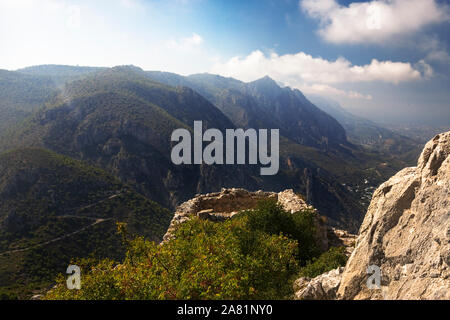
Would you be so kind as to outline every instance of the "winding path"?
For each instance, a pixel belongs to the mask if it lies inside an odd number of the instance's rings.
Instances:
[[[114,218],[101,218],[85,216],[67,215],[62,215],[55,218],[73,218],[88,219],[95,220],[94,222],[80,229],[75,231],[47,241],[21,249],[15,249],[7,251],[0,253],[0,256],[15,253],[21,252],[28,251],[32,249],[44,246],[64,239],[75,235],[93,226],[113,219]],[[122,193],[118,193],[107,198],[99,201],[95,203],[78,209],[78,211],[90,208],[98,204],[109,200],[117,197]]]

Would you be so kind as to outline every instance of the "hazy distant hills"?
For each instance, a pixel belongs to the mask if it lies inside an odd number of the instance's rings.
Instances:
[[[73,80],[95,71],[103,69],[101,68],[61,66],[55,65],[45,65],[25,68],[15,71],[0,70],[0,134],[9,128],[19,123],[29,116],[41,106],[55,98],[59,92],[61,87],[68,81]]]
[[[25,293],[27,286],[30,290],[42,285],[48,285],[53,279],[54,274],[63,273],[73,258],[92,256],[96,258],[108,257],[117,259],[124,256],[124,248],[120,237],[116,232],[116,222],[126,222],[131,233],[138,234],[157,241],[161,239],[166,230],[171,218],[170,212],[145,198],[123,184],[116,178],[97,168],[91,167],[79,161],[42,149],[31,148],[12,151],[0,155],[0,292],[5,291]]]
[[[423,125],[413,124],[397,124],[387,123],[382,125],[395,133],[411,138],[416,141],[417,141],[423,145],[431,139],[436,135],[443,132],[450,131],[450,126]]]
[[[146,73],[153,79],[174,86],[187,86],[194,89],[208,99],[239,127],[258,127],[279,128],[283,135],[282,146],[283,162],[284,168],[290,177],[295,176],[295,188],[302,191],[315,206],[320,207],[330,215],[336,211],[332,208],[323,206],[328,203],[351,203],[352,201],[344,200],[340,189],[340,183],[346,184],[344,194],[355,193],[363,204],[367,205],[371,192],[368,186],[376,186],[382,176],[388,177],[394,172],[393,168],[400,168],[413,164],[420,150],[417,142],[384,129],[367,120],[352,115],[344,110],[320,109],[313,104],[298,90],[280,86],[272,79],[267,77],[248,83],[234,79],[210,74],[199,74],[184,76],[166,72],[151,71]],[[323,190],[311,190],[304,178],[312,172],[312,180],[321,180],[313,186],[329,185],[331,181],[339,185],[325,188],[332,193],[338,192],[327,199],[320,197],[330,193]],[[306,169],[304,175],[299,174],[300,169]],[[354,208],[349,210],[354,212],[360,210]],[[339,211],[349,211],[340,207]],[[346,129],[350,138],[347,140]],[[290,179],[283,178],[285,183]]]
[[[35,110],[57,95],[57,90],[53,81],[48,77],[40,75],[28,75],[4,70],[0,70],[0,133],[23,120]]]
[[[98,71],[107,69],[108,68],[94,67],[73,66],[59,65],[41,65],[37,66],[33,66],[24,68],[17,70],[18,73],[34,76],[45,77],[50,78],[54,85],[61,87],[63,85],[67,82],[84,76],[90,73]]]
[[[349,141],[355,144],[363,146],[367,149],[388,154],[393,154],[399,156],[406,161],[412,164],[416,161],[425,141],[419,141],[397,133],[381,126],[369,120],[354,115],[340,106],[338,102],[316,95],[308,95],[308,98],[317,106],[332,116],[342,124],[347,134]]]

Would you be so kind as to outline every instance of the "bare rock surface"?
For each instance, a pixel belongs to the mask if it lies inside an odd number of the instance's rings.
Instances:
[[[337,294],[339,299],[450,299],[450,188],[450,131],[438,135],[428,142],[419,158],[417,167],[405,168],[379,187],[375,192],[364,220],[361,226],[355,248],[345,268]],[[381,288],[369,289],[367,285],[367,268],[372,265],[378,266],[381,271]]]
[[[346,256],[348,257],[352,254],[358,236],[354,234],[349,233],[348,231],[339,229],[332,227],[328,227],[327,232],[328,243],[329,247],[344,247]]]
[[[299,300],[335,300],[337,291],[341,280],[344,267],[339,267],[318,276],[312,279],[306,277],[302,277],[298,279],[294,282],[294,290],[295,292],[294,299]]]

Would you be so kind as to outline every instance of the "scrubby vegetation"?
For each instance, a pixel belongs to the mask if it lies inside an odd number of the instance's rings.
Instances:
[[[346,248],[342,247],[331,247],[328,251],[322,254],[317,258],[313,258],[305,267],[301,268],[300,275],[303,276],[312,278],[317,276],[330,270],[335,269],[341,266],[344,266],[347,260],[347,257],[344,252]]]
[[[4,298],[18,297],[27,299],[35,292],[46,291],[54,279],[54,273],[64,272],[73,257],[86,257],[124,259],[126,248],[115,231],[117,221],[127,222],[130,232],[157,241],[161,240],[170,222],[170,212],[132,190],[114,177],[102,170],[64,156],[42,149],[30,148],[12,151],[0,155],[0,296]]]
[[[125,260],[119,263],[107,259],[99,262],[84,260],[76,262],[82,269],[82,290],[67,290],[65,284],[66,278],[61,274],[57,280],[59,285],[47,294],[46,299],[283,299],[291,297],[293,281],[302,267],[307,266],[309,261],[321,255],[314,242],[314,214],[311,210],[289,214],[273,201],[264,201],[254,210],[245,211],[222,223],[217,223],[196,218],[179,225],[174,234],[175,238],[161,245],[140,237],[130,240],[124,229],[124,225],[120,225],[121,234],[128,245],[128,249]],[[327,255],[323,255],[318,259],[327,265]]]

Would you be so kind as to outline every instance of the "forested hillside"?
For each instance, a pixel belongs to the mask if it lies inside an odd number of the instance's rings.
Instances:
[[[13,295],[17,293],[21,298],[38,288],[43,288],[52,283],[53,277],[57,272],[64,272],[71,260],[76,257],[111,258],[122,258],[125,250],[120,237],[116,232],[116,222],[125,222],[129,231],[133,234],[144,236],[149,240],[160,241],[168,226],[171,216],[168,210],[138,194],[114,177],[99,169],[43,149],[21,149],[1,154],[0,162],[0,292]]]
[[[49,77],[41,75],[30,75],[4,70],[0,70],[0,136],[8,129],[19,123],[27,117],[31,115],[33,111],[42,106],[56,96],[57,90],[55,84]]]

